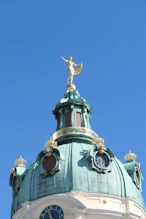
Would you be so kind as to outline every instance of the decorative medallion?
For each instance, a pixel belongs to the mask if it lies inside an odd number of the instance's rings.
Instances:
[[[41,212],[40,219],[64,219],[64,213],[61,207],[60,207],[56,205],[52,205],[47,207]]]
[[[93,147],[90,151],[86,153],[86,158],[91,162],[92,168],[93,169],[100,173],[112,172],[112,161],[114,156],[112,152],[108,149],[105,147],[104,143],[104,139],[100,138],[97,134],[96,138],[92,140]]]
[[[41,173],[40,173],[42,177],[46,177],[50,175],[52,175],[56,172],[59,171],[63,160],[64,160],[63,156],[55,147],[57,146],[57,142],[53,140],[52,136],[45,144],[46,150],[44,152],[43,156],[41,156],[40,161],[40,165]]]

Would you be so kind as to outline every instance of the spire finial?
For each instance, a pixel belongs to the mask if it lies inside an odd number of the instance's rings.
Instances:
[[[61,58],[64,59],[62,60],[66,62],[68,66],[67,70],[70,74],[67,80],[68,85],[69,83],[68,90],[76,90],[76,87],[73,83],[73,79],[74,75],[75,75],[79,74],[82,70],[83,66],[82,61],[80,64],[76,64],[72,61],[73,59],[73,58],[71,55],[67,61],[62,55]],[[76,67],[79,66],[78,68],[73,68]]]

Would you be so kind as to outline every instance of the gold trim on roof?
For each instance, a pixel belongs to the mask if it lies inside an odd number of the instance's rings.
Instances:
[[[63,136],[70,135],[83,135],[88,136],[92,138],[94,138],[98,135],[92,130],[87,128],[81,127],[67,127],[69,128],[64,128],[59,130],[52,135],[53,139],[55,139],[55,140]]]

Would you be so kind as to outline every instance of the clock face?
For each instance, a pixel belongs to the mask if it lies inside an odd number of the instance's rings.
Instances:
[[[103,168],[103,169],[109,166],[109,159],[107,155],[105,154],[101,154],[97,153],[95,159],[96,164],[101,168]]]
[[[52,206],[49,206],[43,210],[40,216],[40,219],[64,219],[64,215],[63,211],[59,206],[55,205],[50,205]]]

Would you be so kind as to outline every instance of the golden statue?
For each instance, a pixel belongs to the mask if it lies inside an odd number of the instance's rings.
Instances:
[[[64,59],[63,55],[61,58],[68,64],[68,66],[67,70],[70,74],[67,80],[68,84],[73,84],[73,79],[74,75],[79,74],[82,70],[83,66],[82,62],[79,64],[75,64],[72,60],[74,59],[70,56],[68,60]],[[75,69],[74,66],[77,67],[75,66],[79,66],[79,67]]]

